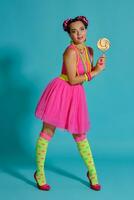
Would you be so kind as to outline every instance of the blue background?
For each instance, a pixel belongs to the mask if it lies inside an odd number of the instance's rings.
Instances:
[[[133,41],[134,29],[133,24],[134,14],[133,10],[134,4],[133,0],[93,0],[85,0],[81,1],[77,0],[56,0],[25,0],[21,1],[13,0],[0,1],[0,66],[0,109],[1,113],[0,120],[0,195],[3,199],[20,199],[27,195],[29,199],[45,198],[50,199],[84,199],[88,198],[97,199],[131,199],[134,194],[132,190],[134,174],[133,172],[134,162],[134,131],[133,106],[134,98],[133,59],[134,45]],[[62,54],[67,45],[71,42],[67,34],[62,28],[62,24],[65,19],[78,15],[84,15],[89,19],[89,23],[87,39],[87,45],[93,47],[95,56],[94,58],[95,62],[101,54],[95,45],[100,37],[107,37],[111,42],[111,49],[106,53],[107,57],[106,71],[104,71],[91,82],[84,83],[91,123],[91,129],[88,134],[88,138],[92,149],[100,182],[102,185],[102,190],[98,192],[93,191],[89,189],[88,182],[86,175],[87,170],[77,150],[74,140],[69,132],[63,132],[57,128],[54,136],[49,144],[45,168],[47,181],[52,187],[52,191],[46,192],[37,190],[33,175],[35,168],[35,144],[42,126],[41,121],[35,118],[34,113],[35,107],[40,96],[43,90],[51,80],[60,74],[62,63]]]

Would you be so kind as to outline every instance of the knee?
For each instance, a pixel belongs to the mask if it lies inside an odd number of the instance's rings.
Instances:
[[[47,132],[48,135],[52,137],[54,135],[56,127],[52,125],[45,122],[44,124],[43,122],[42,132]]]
[[[49,141],[50,141],[53,136],[54,135],[49,133],[45,130],[44,130],[40,132],[40,137],[41,137]]]
[[[75,141],[78,142],[82,141],[82,140],[86,139],[86,134],[84,133],[82,134],[72,134]]]
[[[49,139],[50,141],[53,136],[55,131],[55,127],[52,126],[48,124],[44,124],[43,122],[43,126],[42,129],[40,133],[40,136],[44,138],[49,141]]]

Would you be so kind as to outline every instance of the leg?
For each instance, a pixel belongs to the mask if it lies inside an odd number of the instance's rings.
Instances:
[[[41,130],[40,135],[37,141],[36,146],[36,162],[37,168],[36,175],[37,183],[41,186],[46,184],[46,179],[44,169],[45,160],[47,151],[48,144],[54,134],[56,127],[54,127],[54,126],[47,123],[43,123],[43,126]]]
[[[84,161],[88,169],[90,178],[93,185],[94,184],[98,184],[98,180],[97,176],[94,162],[92,154],[89,143],[87,139],[86,134],[73,134],[73,137],[76,142],[77,146],[78,149],[80,154]]]
[[[45,122],[44,124],[43,122],[42,130],[40,131],[45,132],[47,132],[48,135],[53,136],[55,132],[56,128],[56,127],[52,125]]]

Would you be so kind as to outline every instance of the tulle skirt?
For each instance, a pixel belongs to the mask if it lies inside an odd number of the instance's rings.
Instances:
[[[64,131],[66,130],[72,134],[85,134],[90,128],[90,123],[88,110],[85,92],[83,85],[81,84],[72,85],[68,82],[58,77],[56,77],[50,81],[44,90],[37,104],[35,111],[35,116],[45,122],[55,126],[55,127],[60,129]]]

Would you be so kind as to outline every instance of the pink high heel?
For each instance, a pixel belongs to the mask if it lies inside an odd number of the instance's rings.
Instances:
[[[37,187],[41,190],[46,190],[47,191],[51,189],[50,185],[46,184],[40,186],[37,181],[36,175],[36,171],[35,170],[34,177],[36,181],[37,185]]]
[[[87,173],[87,176],[90,182],[90,188],[94,190],[98,191],[102,188],[101,187],[99,184],[95,184],[93,185],[89,176],[89,170]]]

